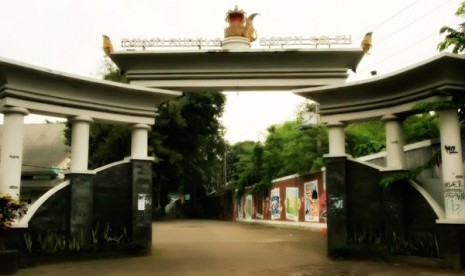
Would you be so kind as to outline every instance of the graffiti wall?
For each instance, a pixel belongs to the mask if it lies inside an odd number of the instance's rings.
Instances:
[[[280,204],[281,206],[280,195],[280,189],[278,188],[274,188],[276,189],[272,189],[270,193],[271,204],[270,209],[271,207],[271,219],[280,219],[281,217],[281,209]]]
[[[319,222],[320,220],[319,209],[320,211],[320,204],[318,190],[318,181],[314,180],[309,182],[304,183],[304,190],[305,212],[305,221],[314,222]]]
[[[286,219],[294,221],[298,221],[299,219],[300,202],[299,195],[299,191],[297,187],[287,187],[286,190],[286,198],[285,202],[286,210]]]
[[[326,199],[326,190],[323,181],[323,172],[304,175],[295,175],[281,178],[273,181],[271,190],[266,196],[251,195],[251,188],[247,189],[242,199],[236,202],[235,210],[237,210],[236,218],[290,221],[315,223],[316,222],[326,222],[326,212],[327,208]]]

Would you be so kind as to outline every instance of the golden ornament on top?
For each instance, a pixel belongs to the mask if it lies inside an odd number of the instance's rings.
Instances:
[[[109,37],[105,35],[102,35],[103,39],[103,45],[102,49],[104,52],[106,56],[108,56],[114,51],[113,48],[111,41]]]
[[[226,15],[225,21],[229,23],[229,26],[225,30],[225,38],[230,37],[237,36],[244,37],[248,39],[252,42],[256,40],[257,38],[256,32],[253,26],[253,20],[258,13],[255,13],[246,18],[246,14],[243,10],[239,10],[236,5],[234,10],[229,10]]]
[[[367,32],[369,33],[366,33],[362,41],[361,46],[362,49],[365,54],[368,54],[370,50],[372,47],[372,32]]]

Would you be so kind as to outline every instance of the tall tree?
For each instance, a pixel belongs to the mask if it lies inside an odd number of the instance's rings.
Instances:
[[[443,41],[438,44],[438,49],[441,51],[445,50],[452,46],[453,46],[452,51],[454,53],[461,53],[465,51],[465,21],[459,25],[460,26],[456,29],[446,26],[442,27],[440,30],[440,34],[447,33]],[[465,19],[465,1],[460,4],[460,5],[455,14],[456,16],[461,17]]]
[[[177,192],[191,194],[194,201],[201,200],[207,190],[212,190],[218,185],[217,181],[224,181],[224,178],[219,178],[218,173],[223,166],[226,144],[223,137],[223,127],[219,120],[224,110],[225,96],[221,93],[197,93],[193,94],[187,94],[181,98],[169,102],[160,107],[157,122],[153,129],[150,139],[156,157],[154,185],[161,188],[161,195]],[[165,198],[162,195],[162,205]]]

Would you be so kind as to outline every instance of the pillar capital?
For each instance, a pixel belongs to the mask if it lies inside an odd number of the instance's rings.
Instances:
[[[86,116],[72,116],[68,118],[68,121],[72,122],[70,123],[79,122],[83,122],[92,123],[93,121],[94,120],[90,117]]]
[[[388,121],[402,121],[403,119],[403,118],[396,115],[390,114],[386,114],[388,115],[385,115],[381,117],[381,121],[387,122]]]
[[[334,121],[332,122],[328,122],[326,125],[331,128],[332,127],[343,127],[347,126],[347,123],[339,121]]]
[[[28,115],[29,113],[30,112],[26,109],[21,107],[9,106],[5,106],[0,108],[0,112],[4,114],[13,114],[13,113],[17,114],[21,114],[24,116]]]
[[[132,130],[140,129],[149,131],[150,129],[151,131],[151,127],[149,125],[145,124],[132,124],[131,127]]]

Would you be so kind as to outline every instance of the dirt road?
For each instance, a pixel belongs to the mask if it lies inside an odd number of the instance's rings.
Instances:
[[[341,276],[354,275],[464,275],[460,273],[391,263],[352,261],[331,261],[326,256],[326,238],[319,233],[301,229],[289,229],[233,222],[190,220],[178,220],[153,223],[153,247],[151,256],[99,260],[80,262],[72,262],[43,265],[32,268],[20,270],[19,275],[135,275],[298,275],[336,275]]]

